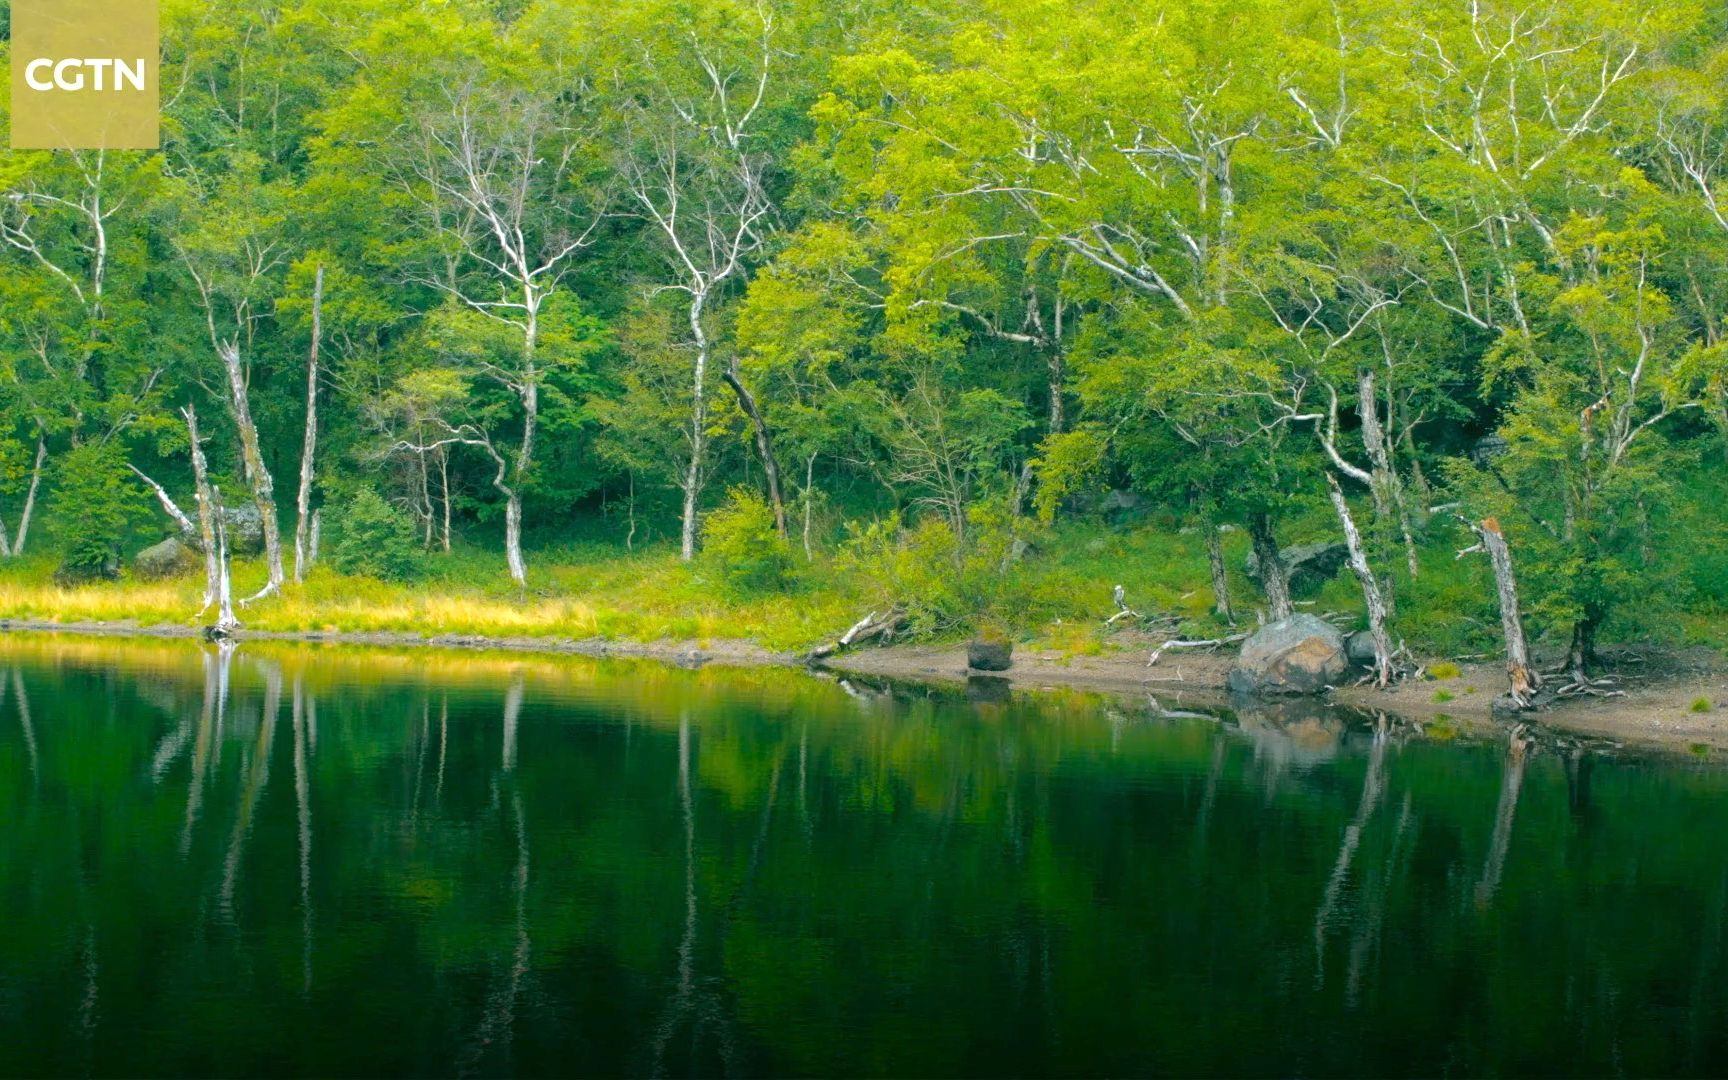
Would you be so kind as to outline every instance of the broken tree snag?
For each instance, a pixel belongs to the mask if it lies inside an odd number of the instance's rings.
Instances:
[[[206,636],[213,639],[228,638],[240,625],[234,610],[230,572],[230,564],[222,500],[219,488],[211,487],[212,512],[215,519],[215,541],[213,547],[216,555],[218,618],[216,623],[206,628]]]
[[[1248,529],[1259,567],[1263,587],[1270,611],[1270,620],[1275,622],[1289,617],[1293,612],[1287,575],[1269,514],[1261,511],[1248,515]]]
[[[214,497],[209,481],[207,463],[202,449],[194,407],[188,404],[181,410],[187,424],[199,519],[198,534],[206,563],[206,584],[203,602],[199,612],[200,617],[216,602],[219,589],[220,568],[217,548]]]
[[[1506,651],[1511,699],[1520,708],[1527,708],[1542,685],[1542,679],[1530,661],[1522,623],[1516,581],[1510,551],[1497,520],[1491,517],[1485,518],[1479,523],[1459,518],[1478,537],[1478,544],[1458,553],[1459,557],[1476,550],[1483,550],[1489,557],[1495,580]]]
[[[317,397],[324,269],[321,264],[316,268],[313,293],[311,340],[308,364],[305,429],[296,506],[297,514],[294,548],[294,580],[297,585],[302,582],[305,570],[311,565],[308,549],[310,528],[310,503],[314,474],[314,465],[317,434]]]
[[[1362,541],[1336,474],[1326,472],[1330,497],[1344,534],[1349,555],[1349,561],[1362,589],[1375,653],[1374,677],[1377,687],[1386,688],[1392,680],[1392,647],[1386,628],[1387,610],[1377,580],[1367,561]]]

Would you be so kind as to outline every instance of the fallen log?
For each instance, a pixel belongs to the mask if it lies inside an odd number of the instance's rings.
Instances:
[[[833,642],[813,648],[805,657],[807,664],[820,661],[869,640],[879,640],[886,644],[905,621],[904,613],[899,608],[892,608],[878,617],[877,611],[871,611]]]

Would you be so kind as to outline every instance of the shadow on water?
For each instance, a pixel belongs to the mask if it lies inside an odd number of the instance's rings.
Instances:
[[[1297,701],[1221,706],[1166,694],[1129,699],[1061,692],[1022,694],[995,678],[949,687],[565,658],[12,637],[0,641],[0,904],[0,1074],[1150,1074],[1719,1073],[1728,1063],[1728,852],[1715,839],[1728,802],[1728,772],[1702,763],[1629,757],[1529,733],[1470,743],[1396,719]]]

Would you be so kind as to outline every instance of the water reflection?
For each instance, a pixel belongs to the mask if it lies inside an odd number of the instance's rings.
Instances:
[[[676,670],[641,664],[518,657],[16,639],[0,640],[0,897],[11,923],[0,939],[0,1074],[726,1073],[1715,1073],[1728,1053],[1727,852],[1716,841],[1728,774],[1710,767],[1541,750],[1529,739],[1445,746],[1386,716],[1353,717],[1296,702],[1219,712],[1172,697],[1121,700],[890,687],[771,671]]]

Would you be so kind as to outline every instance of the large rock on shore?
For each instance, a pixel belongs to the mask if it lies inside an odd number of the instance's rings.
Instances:
[[[969,668],[984,671],[1005,671],[1011,667],[1013,646],[1011,642],[1003,640],[973,640],[967,647]]]
[[[133,572],[139,579],[156,580],[181,576],[199,568],[202,560],[198,553],[178,539],[172,537],[141,551],[133,558]]]
[[[1348,547],[1342,543],[1296,545],[1282,549],[1280,555],[1292,595],[1304,595],[1317,591],[1343,568],[1348,560]],[[1262,584],[1260,561],[1257,552],[1250,550],[1244,566],[1248,577],[1257,584]]]
[[[1264,626],[1244,642],[1237,663],[1228,676],[1228,686],[1234,692],[1252,694],[1315,694],[1334,684],[1348,672],[1349,664],[1342,636],[1336,628],[1316,616],[1303,613]]]

